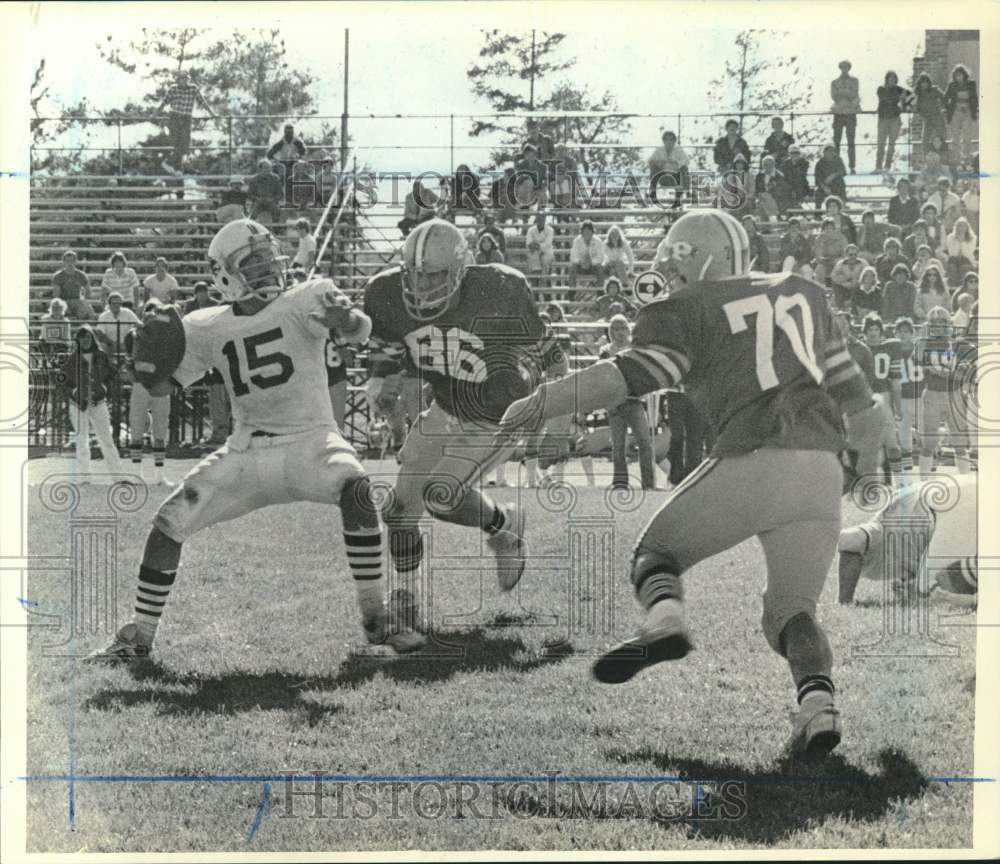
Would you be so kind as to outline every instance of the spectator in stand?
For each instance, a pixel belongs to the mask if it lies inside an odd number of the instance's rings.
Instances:
[[[824,200],[823,207],[826,217],[832,219],[836,228],[845,238],[848,243],[855,243],[857,239],[857,232],[852,220],[843,211],[843,199],[832,194]]]
[[[298,246],[292,264],[302,268],[307,274],[311,272],[316,263],[317,247],[316,239],[312,236],[310,223],[308,219],[303,217],[296,220],[295,228],[298,239]]]
[[[781,268],[783,272],[791,272],[798,273],[808,278],[813,278],[813,269],[811,263],[813,256],[812,246],[802,230],[802,221],[800,217],[792,217],[788,222],[788,229],[781,239],[780,254],[782,264]]]
[[[939,179],[944,178],[951,179],[951,170],[947,165],[943,164],[939,153],[930,148],[925,154],[925,165],[915,179],[918,193],[924,199],[935,191]]]
[[[74,251],[68,249],[62,254],[63,267],[53,275],[53,298],[60,299],[66,303],[71,320],[91,320],[96,317],[90,304],[90,285],[89,280],[85,273],[77,267],[77,256]]]
[[[898,264],[902,263],[907,269],[907,278],[909,278],[909,260],[901,254],[902,245],[897,237],[888,237],[883,244],[883,254],[876,260],[875,265],[879,283],[886,284],[892,277],[893,268]]]
[[[154,298],[163,303],[175,303],[179,293],[179,286],[175,277],[168,272],[168,264],[167,259],[161,256],[156,258],[154,265],[154,273],[146,277],[143,282],[144,294],[141,305],[145,305],[147,301]]]
[[[848,242],[844,235],[837,230],[835,222],[832,218],[827,217],[822,220],[820,233],[815,239],[814,244],[813,279],[821,285],[827,285],[835,263],[846,254]]]
[[[577,162],[567,153],[561,152],[555,161],[553,169],[550,173],[551,185],[550,191],[554,206],[561,208],[577,209],[577,194],[578,185]]]
[[[284,127],[282,137],[269,148],[265,154],[267,159],[282,166],[282,174],[284,182],[284,196],[286,201],[292,201],[292,183],[293,169],[297,161],[305,158],[307,149],[303,140],[295,135],[294,124],[286,123]]]
[[[739,134],[740,123],[734,119],[726,121],[725,128],[726,134],[715,141],[714,150],[714,159],[718,173],[723,174],[733,169],[734,159],[737,153],[741,153],[744,157],[748,166],[751,158],[749,145]]]
[[[547,222],[546,213],[541,211],[536,214],[534,224],[528,228],[526,235],[527,259],[527,268],[529,273],[546,277],[550,275],[555,260],[554,251],[554,229]]]
[[[882,316],[885,320],[895,320],[900,317],[913,318],[916,296],[916,287],[910,279],[910,272],[907,266],[900,262],[892,268],[890,279],[884,282],[883,301],[881,312]]]
[[[675,191],[673,205],[678,205],[681,194],[690,187],[689,162],[687,154],[677,143],[678,139],[676,133],[667,129],[661,136],[662,146],[655,149],[649,160],[650,183],[649,194],[654,201],[658,201],[657,194],[659,187],[673,187]]]
[[[119,293],[123,299],[123,305],[130,310],[137,308],[140,283],[134,269],[127,266],[127,261],[123,252],[117,251],[110,256],[109,265],[102,278],[101,291],[101,301],[102,307],[106,305],[109,294],[114,291]]]
[[[622,314],[628,316],[634,316],[637,311],[635,307],[622,292],[622,283],[616,278],[612,276],[607,279],[604,285],[604,293],[595,299],[587,308],[587,315],[594,320],[602,320],[609,319],[616,314]]]
[[[506,237],[503,230],[496,223],[496,218],[493,213],[485,212],[483,215],[484,225],[477,234],[477,243],[480,236],[485,233],[490,234],[493,238],[497,247],[501,253],[506,254]]]
[[[859,276],[858,282],[849,296],[849,303],[853,314],[856,318],[860,318],[871,312],[879,313],[883,306],[883,292],[877,278],[877,274],[874,268],[870,266],[864,266]]]
[[[858,79],[849,75],[851,63],[845,59],[839,63],[840,76],[832,81],[830,91],[833,102],[831,110],[833,114],[833,139],[835,152],[839,157],[842,134],[846,131],[848,158],[851,174],[855,172],[856,163],[855,152],[855,136],[857,121],[857,115],[860,110],[859,87]],[[835,192],[825,194],[841,194]]]
[[[789,145],[788,156],[783,160],[779,160],[779,168],[784,175],[789,185],[789,193],[791,205],[795,207],[801,206],[802,202],[809,198],[813,194],[808,182],[809,170],[809,161],[802,156],[800,147],[795,144]]]
[[[516,189],[516,168],[508,165],[504,170],[503,174],[495,179],[491,185],[490,194],[491,202],[501,222],[511,219],[515,215]]]
[[[968,220],[973,233],[978,233],[979,229],[979,216],[980,204],[979,181],[977,177],[968,181],[968,187],[961,196],[961,209],[962,213]]]
[[[976,252],[978,240],[967,219],[960,217],[955,221],[953,231],[946,236],[944,246],[947,257],[947,273],[949,286],[956,287],[961,285],[966,274],[970,272],[976,271]]]
[[[250,177],[248,184],[249,218],[268,226],[280,221],[280,208],[283,198],[283,185],[281,180],[274,172],[270,160],[263,158],[257,162],[257,173]]]
[[[40,321],[40,335],[41,347],[50,361],[60,364],[64,355],[70,348],[72,339],[70,322],[66,316],[68,308],[66,302],[58,298],[54,298],[50,301],[48,312],[42,315]]]
[[[765,155],[762,160],[762,170],[757,174],[755,185],[757,217],[764,221],[773,222],[782,216],[791,203],[791,189],[783,173],[777,170],[776,158],[772,155]]]
[[[224,444],[230,432],[231,414],[231,404],[221,374],[213,367],[200,382],[207,388],[211,433],[207,443],[214,445]],[[209,296],[209,282],[200,281],[195,284],[193,298],[186,303],[183,315],[188,315],[197,310],[217,305]]]
[[[122,295],[117,291],[112,291],[107,298],[107,308],[99,314],[95,331],[102,333],[106,338],[106,344],[115,358],[122,353],[125,336],[134,327],[140,323],[139,319],[132,310],[124,306]]]
[[[934,267],[943,275],[945,271],[942,263],[938,258],[932,257],[932,251],[930,246],[926,244],[921,244],[917,249],[917,257],[912,266],[912,277],[918,284],[922,279],[924,274],[929,268]]]
[[[979,278],[977,272],[967,272],[963,278],[962,287],[955,292],[955,298],[961,293],[969,293],[973,298],[973,302],[977,304],[979,297]],[[948,308],[954,308],[953,306]]]
[[[924,206],[933,205],[941,218],[942,230],[946,235],[954,226],[955,222],[961,214],[961,199],[951,189],[951,182],[947,177],[938,179],[937,190],[927,198]]]
[[[837,308],[847,308],[855,289],[859,286],[861,274],[866,270],[870,270],[877,281],[877,272],[859,256],[859,248],[854,244],[849,244],[846,249],[845,256],[836,262],[830,275],[830,280],[834,289]]]
[[[950,131],[951,140],[955,147],[955,155],[959,164],[965,166],[974,152],[973,139],[977,137],[978,99],[976,83],[971,78],[968,68],[962,64],[957,64],[952,71],[951,80],[945,93],[945,106],[946,118]]]
[[[957,308],[952,317],[952,325],[957,335],[964,335],[968,328],[971,320],[974,301],[973,295],[966,293],[957,293],[955,300]]]
[[[505,260],[503,255],[498,248],[492,235],[484,232],[478,237],[475,259],[477,265],[493,264],[494,263],[503,264]]]
[[[888,222],[899,227],[900,231],[904,236],[910,231],[913,224],[919,217],[919,203],[912,193],[912,185],[907,178],[900,178],[897,184],[897,194],[890,199],[887,218]]]
[[[453,204],[456,209],[465,209],[477,211],[481,210],[483,206],[479,198],[480,190],[479,178],[470,170],[469,166],[463,163],[456,170],[453,185]]]
[[[248,196],[243,187],[243,180],[238,177],[231,177],[229,183],[229,187],[221,193],[216,215],[217,221],[223,224],[239,219],[245,218]]]
[[[404,202],[404,216],[397,225],[405,238],[413,228],[425,221],[432,219],[437,215],[437,209],[441,202],[437,195],[423,185],[422,180],[414,180],[411,191],[406,195]]]
[[[951,293],[945,285],[939,268],[930,267],[924,273],[920,281],[914,305],[914,316],[917,321],[925,321],[931,309],[940,306],[951,309]]]
[[[916,99],[914,111],[922,120],[922,149],[925,156],[932,138],[935,134],[942,139],[946,138],[945,105],[945,95],[933,82],[929,74],[925,72],[918,76],[914,88]]]
[[[916,260],[918,248],[922,245],[927,245],[933,251],[927,232],[927,224],[925,220],[920,218],[911,226],[911,233],[906,236],[901,245],[902,254],[907,260],[908,264]]]
[[[741,220],[749,240],[751,270],[763,272],[770,272],[770,252],[763,236],[758,231],[756,221],[752,215],[747,215]]]
[[[643,400],[639,397],[630,396],[623,402],[607,411],[612,442],[613,475],[612,488],[625,489],[629,488],[629,478],[627,452],[628,432],[630,427],[638,447],[642,489],[655,490],[655,478],[650,427]],[[631,327],[624,315],[616,315],[609,321],[608,330],[609,343],[600,352],[600,359],[608,359],[627,349],[631,343]]]
[[[888,235],[888,229],[885,224],[877,222],[874,212],[866,209],[862,214],[861,226],[858,232],[858,242],[859,254],[868,264],[874,264],[883,250],[885,240]]]
[[[605,253],[602,263],[605,273],[618,279],[621,284],[631,284],[632,277],[635,267],[635,258],[631,247],[621,228],[614,224],[609,229],[604,242]]]
[[[927,154],[934,153],[937,157],[937,164],[941,172],[940,176],[946,176],[953,177],[955,170],[954,161],[952,157],[952,153],[945,136],[939,133],[935,132],[931,136],[924,153],[925,167]]]
[[[71,404],[69,412],[76,439],[76,483],[91,482],[86,476],[90,471],[90,433],[92,428],[98,443],[109,473],[123,473],[124,468],[114,443],[106,400],[111,383],[117,372],[107,354],[101,350],[94,332],[89,324],[82,324],[76,332],[74,349],[64,364],[60,385],[66,390]]]
[[[536,151],[540,160],[547,162],[556,159],[556,152],[552,138],[542,132],[537,121],[532,118],[526,121],[527,135],[524,144],[532,146]]]
[[[594,276],[598,281],[603,281],[606,275],[602,264],[604,257],[604,246],[600,239],[595,236],[593,223],[588,219],[581,223],[580,232],[573,241],[570,252],[569,281],[570,288],[576,286],[578,276],[582,274]]]
[[[901,120],[902,100],[909,95],[910,91],[898,85],[898,75],[893,71],[889,71],[885,74],[884,85],[877,88],[878,109],[876,164],[875,170],[888,172],[891,168],[895,151],[895,144],[901,129]]]
[[[844,178],[846,177],[847,171],[834,145],[826,145],[823,150],[823,155],[817,162],[814,170],[815,192],[815,200],[818,209],[824,200],[831,195],[838,197],[842,200],[846,199],[846,186]]]
[[[754,179],[751,175],[748,166],[748,162],[741,151],[734,154],[732,166],[724,173],[719,175],[719,186],[716,207],[724,209],[735,218],[741,219],[743,215],[753,212],[754,202]]]
[[[945,258],[943,243],[946,233],[939,219],[939,212],[937,206],[931,203],[925,203],[921,209],[921,220],[925,225],[926,238],[925,242],[932,248],[936,257]]]
[[[543,207],[547,204],[548,182],[546,165],[540,160],[536,146],[526,142],[522,151],[522,159],[516,164],[519,190],[522,186],[529,191],[528,196],[532,206],[536,203],[539,207]],[[518,195],[519,199],[523,198],[524,192],[519,191]]]
[[[764,143],[763,150],[763,155],[772,155],[778,163],[782,162],[788,154],[789,148],[794,142],[794,137],[784,130],[784,123],[782,117],[774,116],[771,121],[772,131]]]
[[[170,142],[172,148],[173,166],[177,171],[182,170],[184,158],[190,150],[192,125],[192,114],[196,100],[202,105],[213,120],[216,115],[205,99],[200,90],[189,78],[186,72],[178,71],[175,82],[168,90],[155,113],[160,115],[164,108],[168,108],[167,125]],[[165,159],[163,167],[169,167]]]

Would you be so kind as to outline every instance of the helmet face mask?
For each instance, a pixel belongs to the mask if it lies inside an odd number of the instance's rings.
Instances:
[[[417,226],[408,236],[403,248],[401,268],[403,303],[409,315],[417,321],[431,321],[443,314],[459,291],[466,267],[466,242],[460,231],[453,225],[443,220],[434,219]]]
[[[209,250],[209,261],[216,289],[224,301],[235,302],[252,297],[269,302],[285,290],[287,286],[285,273],[286,257],[281,255],[279,243],[267,229],[251,220],[237,220],[223,227],[212,241]]]

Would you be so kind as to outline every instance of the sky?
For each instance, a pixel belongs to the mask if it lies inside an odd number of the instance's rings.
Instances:
[[[734,37],[741,26],[756,26],[753,3],[740,4],[740,15],[694,16],[689,6],[646,3],[616,6],[543,4],[548,17],[512,4],[509,14],[497,15],[494,7],[483,6],[483,15],[469,17],[469,4],[438,7],[385,4],[360,8],[314,5],[295,15],[280,7],[265,7],[272,14],[254,15],[255,6],[220,4],[178,4],[173,13],[209,6],[218,13],[205,20],[208,38],[232,32],[234,27],[278,26],[291,50],[292,62],[315,73],[319,113],[340,116],[343,100],[343,31],[350,27],[350,90],[351,133],[368,162],[382,170],[446,170],[450,167],[452,126],[448,119],[364,119],[365,114],[454,114],[454,163],[483,161],[487,147],[467,135],[470,114],[486,112],[489,106],[472,95],[465,71],[477,58],[483,25],[530,33],[531,26],[567,33],[559,56],[577,58],[576,66],[560,75],[595,92],[612,91],[622,111],[673,116],[633,120],[635,143],[655,147],[663,128],[677,126],[676,114],[704,112],[709,81],[720,73],[724,58],[735,57]],[[46,83],[68,104],[85,95],[99,109],[121,106],[145,85],[101,60],[95,45],[112,33],[115,40],[126,42],[144,26],[182,26],[196,21],[158,18],[128,4],[41,4],[35,28],[34,56],[46,58]],[[829,81],[838,74],[837,62],[849,58],[861,83],[862,108],[874,108],[875,92],[887,69],[896,69],[903,81],[911,74],[913,56],[922,52],[923,29],[839,29],[826,23],[823,30],[801,28],[770,39],[774,54],[799,53],[803,75],[814,79],[814,110],[829,110]],[[572,10],[574,14],[551,16],[551,11]],[[144,7],[155,14],[157,4]]]

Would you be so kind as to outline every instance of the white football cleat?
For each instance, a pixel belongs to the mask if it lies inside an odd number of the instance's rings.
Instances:
[[[497,560],[497,579],[501,591],[510,592],[518,583],[523,573],[527,555],[527,547],[523,538],[525,518],[524,512],[514,504],[508,504],[503,507],[507,528],[488,537],[487,544],[494,552]]]
[[[785,748],[790,755],[803,755],[811,757],[821,756],[830,752],[840,743],[842,735],[839,711],[831,704],[821,705],[810,711],[803,710],[792,714],[793,733]]]

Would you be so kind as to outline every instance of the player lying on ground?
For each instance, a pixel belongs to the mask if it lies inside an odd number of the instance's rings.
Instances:
[[[895,492],[883,511],[868,522],[842,530],[839,542],[839,602],[851,604],[860,578],[889,583],[896,598],[905,603],[941,590],[957,602],[975,600],[978,589],[977,526],[977,474],[942,475]],[[886,535],[895,535],[892,542],[886,543]]]
[[[328,396],[324,344],[332,328],[345,343],[363,343],[370,331],[370,321],[328,279],[313,279],[286,291],[284,263],[276,240],[262,225],[247,219],[228,223],[213,239],[208,252],[216,287],[231,304],[201,309],[180,320],[174,307],[163,307],[161,315],[145,323],[137,335],[135,374],[151,391],[170,377],[184,388],[214,367],[222,371],[232,403],[234,432],[223,446],[196,465],[157,510],[140,567],[133,619],[95,659],[123,659],[148,656],[180,561],[182,543],[207,526],[232,519],[268,505],[297,501],[313,501],[340,505],[347,559],[354,577],[365,635],[372,644],[386,640],[396,651],[414,650],[424,638],[395,624],[384,610],[381,527],[366,475],[352,447],[338,434]]]
[[[496,448],[494,440],[502,414],[514,400],[530,393],[546,362],[545,328],[537,313],[529,285],[522,273],[500,264],[466,265],[466,244],[462,233],[452,224],[436,218],[418,225],[408,236],[402,251],[402,264],[377,274],[365,288],[364,310],[372,322],[372,342],[379,350],[401,357],[407,371],[433,391],[434,403],[417,418],[399,455],[400,468],[392,498],[383,511],[396,570],[405,586],[397,596],[399,606],[414,623],[419,617],[415,580],[424,552],[419,522],[425,511],[438,520],[483,530],[497,561],[497,577],[501,590],[510,591],[521,578],[525,562],[524,515],[514,503],[501,507],[478,488],[481,475],[508,457],[511,447]],[[389,381],[375,382],[370,389],[399,390]]]
[[[509,408],[500,426],[507,433],[560,416],[613,406],[627,398],[684,384],[695,406],[712,424],[718,437],[710,457],[679,485],[646,527],[636,547],[629,576],[647,616],[637,635],[607,652],[593,665],[594,676],[606,683],[623,683],[649,665],[686,656],[692,645],[684,618],[682,574],[693,565],[756,535],[763,546],[768,571],[761,624],[769,645],[789,662],[801,709],[795,720],[790,749],[826,752],[841,738],[839,715],[835,707],[831,647],[816,618],[816,605],[835,551],[840,528],[842,469],[837,454],[845,448],[842,413],[849,414],[852,442],[858,451],[876,447],[877,420],[872,393],[834,326],[822,287],[797,275],[749,273],[749,239],[739,222],[720,210],[689,212],[674,223],[665,239],[672,281],[670,297],[645,306],[638,315],[631,348],[538,390]]]

